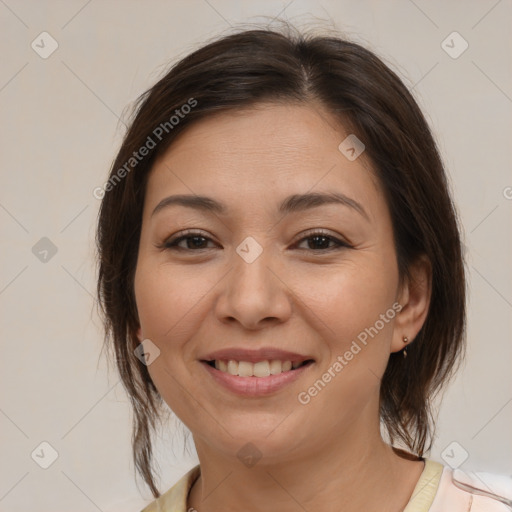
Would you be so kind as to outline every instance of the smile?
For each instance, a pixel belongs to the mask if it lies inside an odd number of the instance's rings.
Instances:
[[[234,376],[247,377],[254,377],[263,378],[272,375],[278,375],[284,372],[288,372],[294,370],[311,362],[313,360],[297,361],[293,362],[289,360],[264,360],[256,362],[229,360],[214,360],[205,362],[223,373],[227,373]]]
[[[218,385],[222,389],[246,398],[258,398],[276,394],[308,372],[315,362],[312,358],[300,361],[280,360],[272,359],[252,362],[246,361],[216,359],[214,360],[201,360],[201,365],[212,380],[215,389]]]

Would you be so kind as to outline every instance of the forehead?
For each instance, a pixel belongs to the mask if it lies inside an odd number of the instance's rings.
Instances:
[[[363,155],[351,162],[340,150],[339,145],[350,134],[328,113],[312,105],[288,105],[264,104],[253,108],[235,112],[217,114],[205,118],[190,126],[174,140],[169,149],[157,159],[150,174],[146,193],[145,210],[152,209],[162,198],[171,193],[193,194],[213,196],[234,210],[259,205],[263,207],[291,194],[319,191],[341,192],[360,202],[369,202],[378,207],[378,196],[382,196],[379,186],[368,161]]]

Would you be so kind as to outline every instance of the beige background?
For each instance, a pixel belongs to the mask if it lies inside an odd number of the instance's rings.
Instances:
[[[207,40],[241,22],[268,23],[278,14],[300,26],[321,25],[338,28],[380,54],[409,84],[430,119],[451,176],[455,197],[466,232],[470,291],[469,318],[469,348],[466,366],[447,392],[440,411],[439,432],[431,457],[447,464],[446,454],[461,459],[469,453],[461,468],[512,474],[512,376],[511,371],[512,263],[512,184],[510,147],[512,130],[512,42],[509,24],[512,14],[511,1],[377,1],[301,0],[245,2],[233,0],[147,1],[30,1],[0,0],[0,39],[3,63],[0,70],[1,156],[0,222],[2,229],[2,263],[0,269],[0,302],[2,339],[0,413],[1,444],[0,511],[136,511],[152,497],[140,482],[141,498],[133,475],[130,450],[130,410],[117,376],[100,357],[101,327],[93,308],[95,269],[93,255],[95,223],[99,202],[91,192],[103,183],[125,129],[119,119],[127,106],[162,74],[169,64]],[[160,442],[161,490],[166,489],[196,463],[192,446],[190,456],[182,456],[181,424],[174,420]],[[470,44],[456,60],[446,53],[441,43],[455,30]],[[59,43],[56,51],[45,60],[30,45],[40,42],[44,30]],[[31,249],[44,236],[58,249],[54,256]],[[38,446],[45,440],[59,455],[49,469],[42,469],[33,459],[49,462],[52,448]],[[461,50],[461,38],[449,45]],[[122,500],[133,500],[123,509]],[[47,38],[43,48],[51,48]]]

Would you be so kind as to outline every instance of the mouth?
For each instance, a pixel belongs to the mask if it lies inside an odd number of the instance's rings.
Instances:
[[[202,360],[201,362],[221,372],[234,376],[264,378],[289,372],[293,372],[299,369],[314,363],[314,359],[308,359],[300,361],[282,360],[275,359],[271,360],[263,360],[254,362],[248,361],[244,361],[216,359],[217,360]]]
[[[217,385],[231,393],[246,398],[260,398],[272,396],[284,390],[309,372],[316,360],[303,358],[294,360],[288,359],[260,359],[252,356],[252,361],[229,359],[210,359],[200,360],[200,361],[216,390]]]

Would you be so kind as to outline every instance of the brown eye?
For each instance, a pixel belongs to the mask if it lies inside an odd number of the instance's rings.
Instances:
[[[335,250],[341,248],[347,248],[351,246],[343,241],[325,232],[320,231],[310,233],[299,241],[299,244],[307,240],[307,245],[306,250],[325,252]]]
[[[165,242],[159,247],[171,250],[179,250],[192,251],[208,249],[207,245],[209,241],[213,241],[208,237],[204,236],[202,233],[196,232],[186,232],[188,233],[176,236]]]

